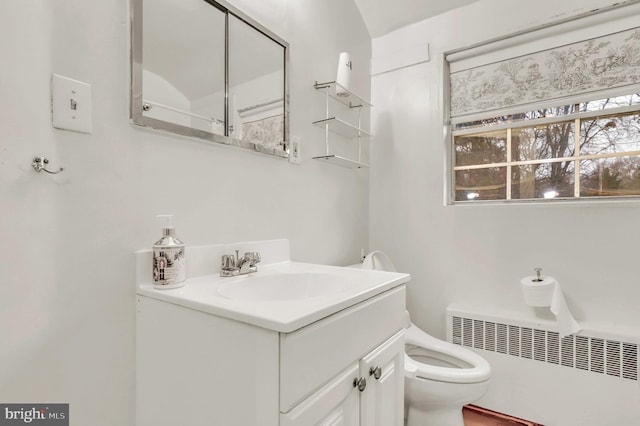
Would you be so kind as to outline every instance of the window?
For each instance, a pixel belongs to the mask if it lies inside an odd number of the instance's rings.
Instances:
[[[472,203],[484,200],[609,199],[613,197],[640,196],[640,29],[637,18],[640,14],[640,4],[634,5],[614,5],[597,13],[580,16],[569,22],[542,27],[446,54],[449,82],[449,110],[451,142],[450,201]]]
[[[454,167],[453,167],[454,201],[498,200],[519,200],[624,196],[640,195],[640,93],[532,111],[455,124],[453,132]]]

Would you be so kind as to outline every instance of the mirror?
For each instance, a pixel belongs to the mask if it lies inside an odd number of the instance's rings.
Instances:
[[[131,119],[133,124],[226,144],[235,145],[282,157],[288,157],[288,109],[287,72],[288,44],[253,20],[222,1],[204,0],[132,0],[131,99]]]

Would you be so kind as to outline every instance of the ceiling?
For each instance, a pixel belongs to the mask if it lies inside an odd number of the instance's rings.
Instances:
[[[375,38],[407,25],[412,24],[474,2],[478,0],[395,0],[391,1],[387,0],[354,0],[359,9],[367,27],[371,37]]]

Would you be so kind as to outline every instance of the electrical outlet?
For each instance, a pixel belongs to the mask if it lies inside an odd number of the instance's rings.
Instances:
[[[55,74],[52,74],[52,123],[54,128],[74,131],[84,133],[92,133],[92,108],[91,85],[86,83]]]
[[[300,144],[300,138],[296,136],[292,136],[291,138],[290,145],[289,162],[295,164],[300,164],[301,160]]]

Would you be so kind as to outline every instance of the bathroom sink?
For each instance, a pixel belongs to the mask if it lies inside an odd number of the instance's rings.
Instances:
[[[281,239],[217,245],[189,247],[187,261],[187,279],[183,287],[171,289],[158,289],[153,286],[151,270],[152,250],[144,250],[136,253],[138,296],[151,298],[160,301],[279,332],[288,333],[293,331],[408,282],[410,278],[408,274],[358,269],[291,261],[289,257],[289,240]],[[236,250],[240,252],[259,252],[262,259],[256,272],[245,275],[221,278],[218,260]]]
[[[151,283],[141,285],[137,294],[151,297],[178,305],[277,331],[287,333],[300,328],[320,319],[407,282],[410,275],[397,273],[357,269],[286,261],[280,263],[261,265],[256,273],[231,277],[221,277],[217,274],[199,276],[188,278],[185,286],[174,289],[154,289]]]
[[[221,284],[218,288],[218,293],[225,298],[232,299],[254,301],[277,301],[298,300],[318,297],[347,290],[351,282],[336,274],[306,272],[308,273],[285,273],[266,275],[250,275],[236,278]]]

